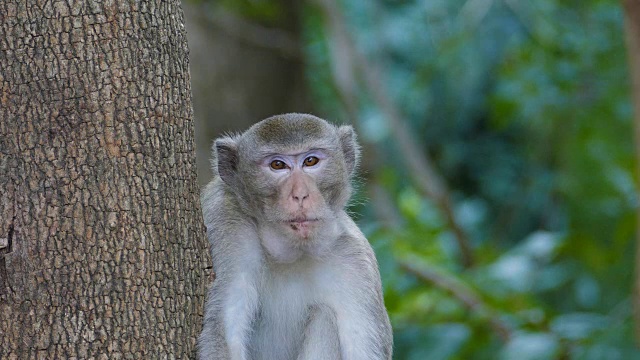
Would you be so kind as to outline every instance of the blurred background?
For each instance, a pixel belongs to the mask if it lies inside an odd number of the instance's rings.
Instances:
[[[239,131],[272,114],[307,111],[336,123],[354,124],[365,154],[351,211],[376,250],[384,285],[385,299],[394,329],[396,359],[640,359],[634,343],[633,302],[636,220],[638,204],[630,78],[624,39],[624,13],[618,0],[424,0],[420,1],[368,0],[215,0],[184,1],[189,40],[198,154],[199,183],[210,181],[209,151],[213,139],[225,132]]]

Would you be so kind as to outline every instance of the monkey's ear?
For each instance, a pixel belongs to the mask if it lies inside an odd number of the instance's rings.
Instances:
[[[234,182],[237,171],[238,161],[238,151],[236,142],[231,137],[224,137],[216,140],[214,144],[215,156],[217,163],[213,164],[221,178],[225,183],[230,184]]]
[[[339,136],[343,152],[348,171],[350,176],[353,174],[359,163],[360,157],[360,147],[357,142],[357,136],[351,125],[343,125],[338,128],[338,136]]]

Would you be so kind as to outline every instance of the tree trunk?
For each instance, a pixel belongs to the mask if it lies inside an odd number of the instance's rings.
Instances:
[[[637,172],[640,177],[640,0],[624,0],[623,2],[625,13],[625,27],[627,48],[632,84],[632,98],[634,105],[635,118],[634,123],[634,129],[636,145]],[[637,211],[637,228],[635,276],[634,296],[633,298],[635,325],[635,333],[636,341],[640,344],[640,210]]]
[[[187,46],[179,0],[117,1],[79,1],[1,0],[0,5],[0,359],[130,358],[135,359],[192,358],[201,325],[205,289],[209,279],[210,260],[200,208],[196,176]]]

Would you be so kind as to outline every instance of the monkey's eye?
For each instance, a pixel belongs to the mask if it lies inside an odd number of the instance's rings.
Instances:
[[[274,160],[270,163],[270,167],[275,170],[281,170],[287,168],[287,167],[286,163],[280,160]]]
[[[319,161],[319,160],[317,157],[313,156],[308,156],[304,161],[304,165],[309,167],[312,166],[316,165]]]

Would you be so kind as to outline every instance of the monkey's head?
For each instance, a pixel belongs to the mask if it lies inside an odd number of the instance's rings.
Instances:
[[[289,238],[292,245],[301,247],[317,238],[319,231],[325,232],[344,208],[351,194],[351,179],[359,162],[359,147],[356,141],[356,136],[351,126],[335,126],[315,116],[303,114],[284,114],[268,118],[254,125],[241,135],[225,137],[215,140],[214,170],[231,190],[242,208],[261,226],[268,226]]]

